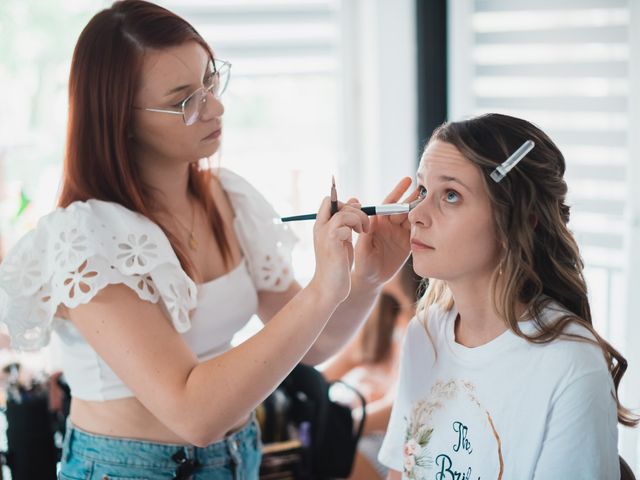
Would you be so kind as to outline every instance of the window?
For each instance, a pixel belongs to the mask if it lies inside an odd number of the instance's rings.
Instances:
[[[0,51],[0,83],[3,92],[0,101],[0,257],[25,232],[34,227],[39,217],[52,209],[59,182],[66,130],[67,100],[67,82],[74,45],[83,27],[105,2],[97,0],[61,2],[63,3],[4,0],[0,4],[0,30],[2,34],[2,47]]]

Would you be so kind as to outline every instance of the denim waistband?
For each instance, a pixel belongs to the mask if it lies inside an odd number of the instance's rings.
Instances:
[[[175,468],[176,462],[173,457],[178,452],[183,452],[186,459],[196,459],[201,466],[217,466],[230,460],[235,462],[241,454],[240,451],[250,445],[254,449],[259,433],[257,423],[253,414],[247,424],[239,430],[228,435],[223,439],[206,447],[197,447],[186,444],[173,444],[108,436],[90,433],[79,429],[68,421],[68,429],[65,439],[65,451],[67,455],[76,455],[92,461],[123,466],[142,467]]]

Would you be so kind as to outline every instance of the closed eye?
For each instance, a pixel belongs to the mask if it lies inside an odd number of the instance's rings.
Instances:
[[[205,88],[210,89],[215,85],[216,73],[210,70],[203,78],[203,84]],[[180,109],[185,101],[189,99],[189,98],[194,92],[193,92],[178,102],[172,105],[171,106],[177,109]]]

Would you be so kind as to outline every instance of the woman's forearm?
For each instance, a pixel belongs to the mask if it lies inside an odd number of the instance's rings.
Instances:
[[[382,285],[374,287],[360,283],[356,278],[352,277],[352,286],[348,298],[341,303],[332,315],[317,341],[305,356],[302,362],[314,365],[321,363],[337,353],[350,339],[369,315],[381,290]]]
[[[179,401],[183,403],[187,418],[183,417],[190,425],[197,444],[205,445],[221,436],[259,404],[286,376],[301,359],[318,336],[333,312],[335,304],[324,298],[321,292],[308,287],[304,289],[289,303],[258,333],[237,347],[219,356],[200,364],[193,368],[185,382],[183,393]]]

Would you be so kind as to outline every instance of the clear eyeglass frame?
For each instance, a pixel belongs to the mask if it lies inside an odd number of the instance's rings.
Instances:
[[[181,102],[179,110],[174,109],[156,108],[146,108],[134,107],[138,109],[153,112],[181,115],[186,126],[194,125],[199,119],[201,111],[207,100],[207,94],[212,93],[216,98],[220,98],[226,89],[230,76],[231,63],[223,60],[213,59],[210,63],[212,70],[210,78],[211,83],[197,89]]]

